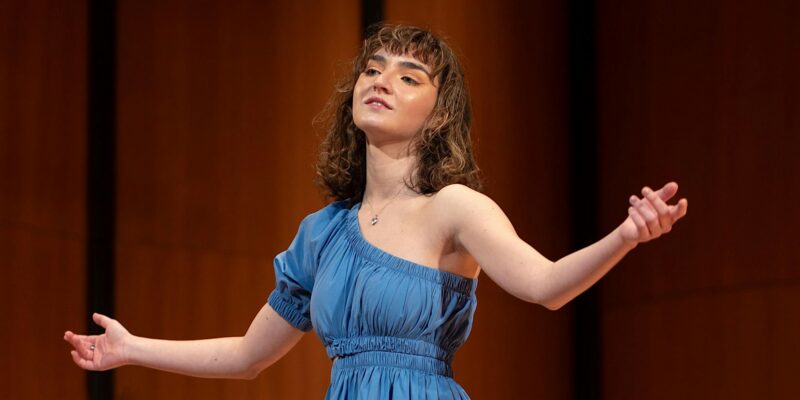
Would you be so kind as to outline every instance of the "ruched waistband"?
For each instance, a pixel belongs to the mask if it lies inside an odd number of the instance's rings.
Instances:
[[[377,367],[381,366],[419,370],[428,373],[452,377],[452,369],[450,363],[453,353],[435,344],[420,340],[396,337],[374,336],[362,336],[349,338],[336,339],[326,347],[327,353],[330,358],[335,358],[333,373],[343,368],[372,367]]]
[[[335,339],[325,347],[329,358],[340,357],[371,351],[408,354],[427,357],[445,361],[449,361],[452,357],[452,351],[449,351],[435,344],[420,340],[396,337],[384,336],[361,336],[357,337]]]
[[[332,369],[332,375],[336,375],[348,369],[376,367],[384,367],[410,369],[432,374],[453,377],[452,370],[450,363],[433,358],[399,353],[395,353],[376,351],[369,351],[353,355],[340,357],[335,359]]]

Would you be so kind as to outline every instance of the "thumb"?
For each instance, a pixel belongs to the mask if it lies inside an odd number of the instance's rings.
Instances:
[[[106,316],[99,313],[93,313],[93,319],[95,323],[104,328],[107,328],[109,323],[111,320],[110,318]]]

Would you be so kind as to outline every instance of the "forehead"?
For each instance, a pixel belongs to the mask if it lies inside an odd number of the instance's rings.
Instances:
[[[430,69],[430,66],[420,59],[414,56],[411,52],[403,53],[394,53],[385,49],[386,48],[380,48],[369,58],[375,60],[376,56],[384,59],[390,62],[400,62],[404,61],[411,62],[424,66],[426,69]]]

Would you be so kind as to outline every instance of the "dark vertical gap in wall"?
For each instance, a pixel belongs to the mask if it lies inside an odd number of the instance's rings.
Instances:
[[[573,216],[571,227],[573,248],[582,248],[599,239],[597,206],[598,192],[597,161],[596,92],[595,5],[594,0],[568,0],[568,56],[569,102],[568,106],[571,149],[571,212]],[[592,288],[578,297],[574,303],[574,397],[580,400],[602,398],[601,361],[601,342],[599,322],[598,289]]]
[[[115,79],[116,31],[116,0],[90,0],[88,6],[88,100],[87,113],[88,135],[87,190],[87,304],[88,310],[87,331],[91,334],[101,334],[104,330],[95,324],[91,317],[91,312],[99,312],[110,316],[114,315],[114,260],[116,149]],[[113,399],[113,371],[100,372],[88,372],[87,377],[87,398],[92,399]]]
[[[383,21],[384,17],[384,7],[383,0],[362,0],[361,4],[362,26],[362,37],[366,39],[370,27]]]

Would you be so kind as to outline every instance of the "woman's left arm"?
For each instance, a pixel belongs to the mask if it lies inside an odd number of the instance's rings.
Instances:
[[[642,189],[643,198],[631,196],[626,220],[598,242],[566,256],[555,262],[550,261],[517,236],[509,220],[495,202],[486,196],[460,185],[454,185],[444,197],[450,214],[448,223],[452,226],[456,242],[473,256],[489,277],[505,290],[523,300],[540,304],[552,310],[559,308],[587,289],[601,278],[626,254],[640,243],[654,239],[670,231],[674,223],[686,214],[688,202],[685,198],[674,205],[667,205],[667,201],[675,195],[678,187],[676,183],[670,182],[656,192],[646,187]]]

